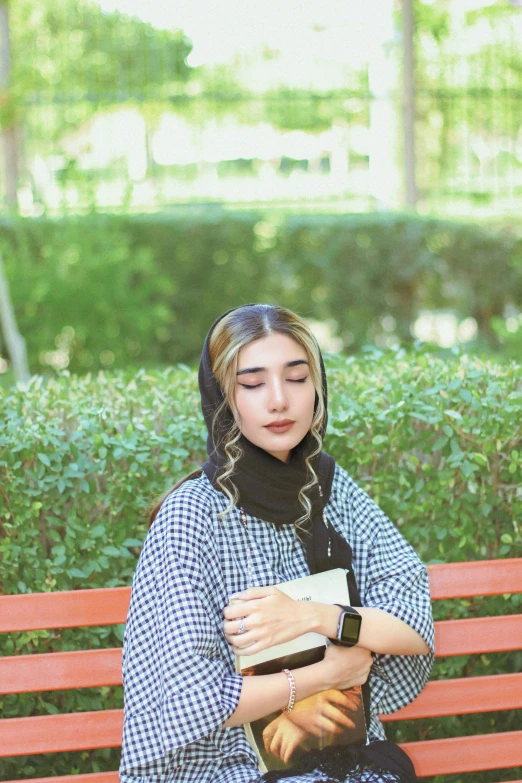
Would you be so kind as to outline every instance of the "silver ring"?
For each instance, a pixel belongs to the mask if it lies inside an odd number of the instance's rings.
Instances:
[[[240,618],[240,623],[239,628],[237,632],[237,635],[244,634],[246,630],[244,622],[244,617]]]

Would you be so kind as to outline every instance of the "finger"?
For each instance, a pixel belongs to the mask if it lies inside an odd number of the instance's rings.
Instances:
[[[280,756],[282,760],[287,765],[290,761],[294,747],[290,740],[288,733],[283,739],[283,741],[281,745]]]
[[[321,714],[318,720],[318,724],[321,729],[322,735],[329,734],[331,735],[334,734],[338,735],[340,733],[339,728],[340,724],[337,723],[325,714]]]
[[[345,692],[337,689],[333,689],[328,691],[327,700],[328,703],[342,706],[348,704],[349,698]]]
[[[249,588],[240,594],[233,596],[239,598],[244,601],[249,601],[264,598],[276,594],[280,592],[276,587],[272,586],[266,586],[264,587],[253,587]]]
[[[349,729],[353,729],[355,726],[354,722],[342,711],[330,705],[324,714],[326,719],[330,720],[337,727],[336,729],[337,733],[340,733],[339,730],[344,728]]]
[[[247,632],[246,622],[246,618],[241,618],[236,620],[224,620],[223,626],[225,633],[229,635],[242,635]]]
[[[337,705],[338,707],[352,711],[357,710],[360,702],[359,698],[354,694],[350,693],[350,691],[344,692],[337,690],[329,693],[328,702],[333,705]]]
[[[268,752],[280,758],[280,746],[281,748],[282,733],[281,728],[278,724],[269,744],[268,742]]]
[[[251,607],[247,608],[246,602],[226,606],[223,611],[224,619],[233,620],[238,619],[245,616],[251,611]]]
[[[349,691],[349,692],[345,693],[345,697],[347,701],[346,707],[351,711],[356,711],[360,707],[362,699],[360,694]]]
[[[265,746],[265,748],[268,752],[270,743],[275,733],[277,728],[276,722],[275,720],[268,724],[265,728],[262,733],[263,739]]]
[[[260,650],[250,650],[251,647],[257,644],[256,640],[250,636],[245,634],[246,635],[225,635],[227,640],[231,646],[234,653],[241,656],[250,655]]]
[[[233,651],[236,655],[249,656],[261,651],[267,647],[254,639],[250,640],[252,641],[245,640],[244,636],[233,636],[228,639]]]

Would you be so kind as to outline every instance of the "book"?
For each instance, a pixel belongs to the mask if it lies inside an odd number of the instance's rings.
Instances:
[[[345,691],[330,689],[303,700],[297,701],[290,714],[279,711],[244,726],[247,737],[257,756],[261,772],[289,769],[301,761],[307,752],[319,750],[332,746],[357,744],[363,746],[366,742],[366,724],[361,687],[357,686]],[[236,655],[236,672],[244,676],[252,676],[276,673],[286,669],[295,669],[315,663],[323,659],[329,640],[321,634],[311,632],[302,635],[286,643],[273,646],[253,655]],[[351,605],[345,569],[338,568],[328,571],[279,584],[275,586],[293,599],[333,604]]]

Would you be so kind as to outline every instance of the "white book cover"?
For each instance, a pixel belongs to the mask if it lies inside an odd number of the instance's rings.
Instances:
[[[361,688],[357,687],[344,691],[331,689],[297,702],[290,713],[277,712],[244,726],[248,738],[257,755],[261,772],[277,769],[290,769],[303,758],[303,754],[334,745],[364,744],[366,740],[366,727]],[[323,635],[311,632],[302,635],[286,643],[274,646],[253,655],[236,656],[236,671],[244,676],[253,676],[280,672],[285,668],[293,670],[322,660],[329,640]],[[328,604],[350,605],[346,571],[339,568],[275,585],[283,592],[295,600],[310,601]]]

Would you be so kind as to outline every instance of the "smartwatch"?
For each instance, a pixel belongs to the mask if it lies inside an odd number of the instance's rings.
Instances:
[[[336,639],[330,640],[336,644],[351,647],[357,644],[359,637],[362,620],[362,616],[352,607],[334,604],[342,609],[339,619]]]

